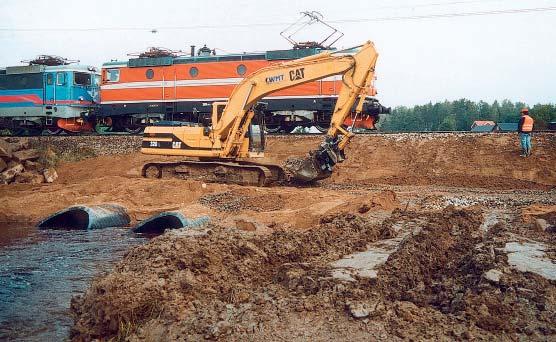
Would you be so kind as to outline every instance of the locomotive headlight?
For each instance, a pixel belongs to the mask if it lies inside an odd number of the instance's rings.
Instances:
[[[79,96],[78,99],[80,101],[84,101],[84,100],[83,96]]]

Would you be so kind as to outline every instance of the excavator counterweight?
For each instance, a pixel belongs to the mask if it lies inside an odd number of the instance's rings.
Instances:
[[[353,135],[343,124],[350,113],[355,118],[373,114],[366,112],[367,96],[373,84],[375,66],[378,56],[372,42],[367,42],[360,46],[336,52],[324,52],[320,54],[259,69],[246,77],[236,86],[227,102],[214,102],[210,127],[196,127],[180,126],[176,127],[156,126],[147,127],[144,134],[141,151],[146,154],[182,156],[189,158],[179,162],[150,162],[143,167],[143,176],[159,178],[169,176],[173,177],[201,179],[206,181],[255,185],[266,185],[291,181],[300,182],[311,182],[329,177],[335,165],[345,159],[344,149]],[[285,171],[279,165],[260,164],[245,159],[264,157],[264,125],[262,124],[259,101],[268,94],[334,75],[341,75],[343,82],[331,119],[331,124],[324,140],[297,168]]]

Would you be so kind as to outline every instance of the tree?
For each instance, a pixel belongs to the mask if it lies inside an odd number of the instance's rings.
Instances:
[[[501,102],[495,101],[491,104],[484,101],[476,102],[463,98],[455,101],[446,101],[434,103],[430,102],[424,105],[418,105],[411,107],[400,106],[393,109],[392,114],[384,116],[380,122],[380,129],[384,131],[398,132],[417,131],[448,131],[453,130],[468,131],[475,120],[491,120],[497,122],[518,122],[520,109],[528,106],[524,103],[511,101],[506,99]],[[538,129],[545,129],[550,121],[556,121],[556,104],[537,104],[530,109],[532,117],[536,120],[535,127]]]

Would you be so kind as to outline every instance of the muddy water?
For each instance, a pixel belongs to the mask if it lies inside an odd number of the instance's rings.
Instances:
[[[71,297],[84,292],[93,277],[100,273],[109,271],[113,264],[117,260],[132,246],[145,242],[143,237],[128,233],[127,229],[116,228],[88,231],[70,231],[38,230],[34,227],[6,226],[0,225],[0,340],[51,341],[58,341],[67,339],[72,320],[68,313]]]

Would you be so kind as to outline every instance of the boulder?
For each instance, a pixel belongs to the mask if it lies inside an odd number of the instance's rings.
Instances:
[[[42,174],[33,172],[26,171],[21,173],[16,176],[14,182],[19,183],[40,184],[44,182],[45,178]]]
[[[44,170],[43,173],[45,180],[47,183],[51,183],[55,181],[58,177],[58,175],[55,169],[53,168],[48,168]]]
[[[548,231],[550,227],[550,225],[545,219],[541,218],[537,218],[535,221],[535,225],[537,230],[540,231]]]
[[[25,170],[30,171],[40,171],[44,168],[43,167],[40,163],[29,160],[26,160],[24,163]]]
[[[19,140],[16,142],[11,143],[12,152],[29,149],[30,145],[28,141],[24,140]]]
[[[7,184],[11,182],[15,177],[16,176],[24,171],[24,168],[22,164],[16,164],[16,165],[9,167],[4,171],[0,174],[0,183]]]
[[[371,313],[371,312],[368,306],[363,303],[350,303],[347,305],[350,313],[354,318],[363,318],[368,317]]]
[[[40,154],[38,150],[34,149],[29,149],[25,150],[21,150],[13,153],[13,158],[18,161],[22,162],[28,160],[35,160],[39,158]]]
[[[267,226],[261,223],[246,216],[240,216],[235,219],[235,223],[236,227],[237,228],[244,231],[258,231],[260,232],[265,231],[269,228]]]
[[[501,278],[503,274],[500,270],[495,269],[491,269],[483,274],[483,277],[487,280],[493,283],[499,283]]]
[[[11,145],[4,140],[0,139],[0,157],[9,159],[12,158],[12,149]]]
[[[7,167],[7,163],[1,158],[0,159],[0,172],[4,171]]]
[[[8,160],[7,167],[7,168],[11,168],[19,164],[20,164],[20,163],[14,160],[10,160],[9,162]]]

